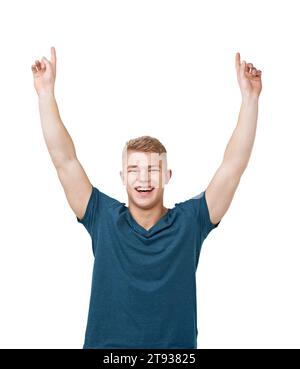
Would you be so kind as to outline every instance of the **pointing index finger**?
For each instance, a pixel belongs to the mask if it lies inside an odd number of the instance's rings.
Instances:
[[[237,68],[239,68],[241,66],[240,59],[240,53],[238,52],[237,51],[235,59],[236,67]]]
[[[52,46],[51,49],[51,61],[54,65],[55,67],[56,65],[56,52],[55,47]]]

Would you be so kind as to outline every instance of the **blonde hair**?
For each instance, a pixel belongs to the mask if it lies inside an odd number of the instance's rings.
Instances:
[[[141,137],[134,138],[127,141],[123,150],[123,152],[126,150],[132,150],[146,152],[153,152],[161,154],[162,153],[167,153],[166,149],[162,143],[156,138],[149,136],[139,136]]]
[[[128,140],[123,148],[122,157],[123,165],[126,161],[125,157],[127,157],[128,150],[144,152],[157,153],[159,154],[165,164],[165,167],[167,167],[167,152],[165,146],[156,138],[149,136],[144,135],[146,136],[142,136]]]

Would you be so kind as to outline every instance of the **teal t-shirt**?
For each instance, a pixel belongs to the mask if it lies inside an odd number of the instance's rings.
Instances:
[[[148,230],[137,223],[125,204],[107,195],[93,186],[84,216],[81,220],[77,217],[77,221],[83,224],[91,236],[94,261],[89,310],[83,348],[159,348],[163,349],[182,348],[197,348],[196,272],[202,243],[212,229],[220,225],[211,223],[204,191],[199,195],[185,201],[177,203]]]

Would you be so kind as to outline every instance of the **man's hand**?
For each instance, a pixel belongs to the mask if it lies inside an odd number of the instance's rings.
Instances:
[[[31,67],[33,73],[34,81],[34,86],[38,95],[40,96],[45,93],[49,93],[49,92],[54,94],[54,86],[56,74],[56,52],[54,47],[51,47],[51,62],[43,56],[41,61],[37,60],[35,62]]]
[[[240,53],[236,52],[235,63],[237,73],[237,77],[241,92],[243,98],[252,97],[259,97],[262,87],[261,77],[262,71],[255,68],[252,63],[246,63],[246,61],[240,62]]]

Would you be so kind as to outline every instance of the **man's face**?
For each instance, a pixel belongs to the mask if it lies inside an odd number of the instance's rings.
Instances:
[[[126,186],[129,202],[134,204],[136,206],[145,209],[149,209],[162,202],[163,200],[164,187],[168,182],[171,177],[171,170],[167,170],[166,153],[158,154],[158,153],[127,150],[127,155],[125,151],[123,159],[123,170],[120,174],[124,185]]]

